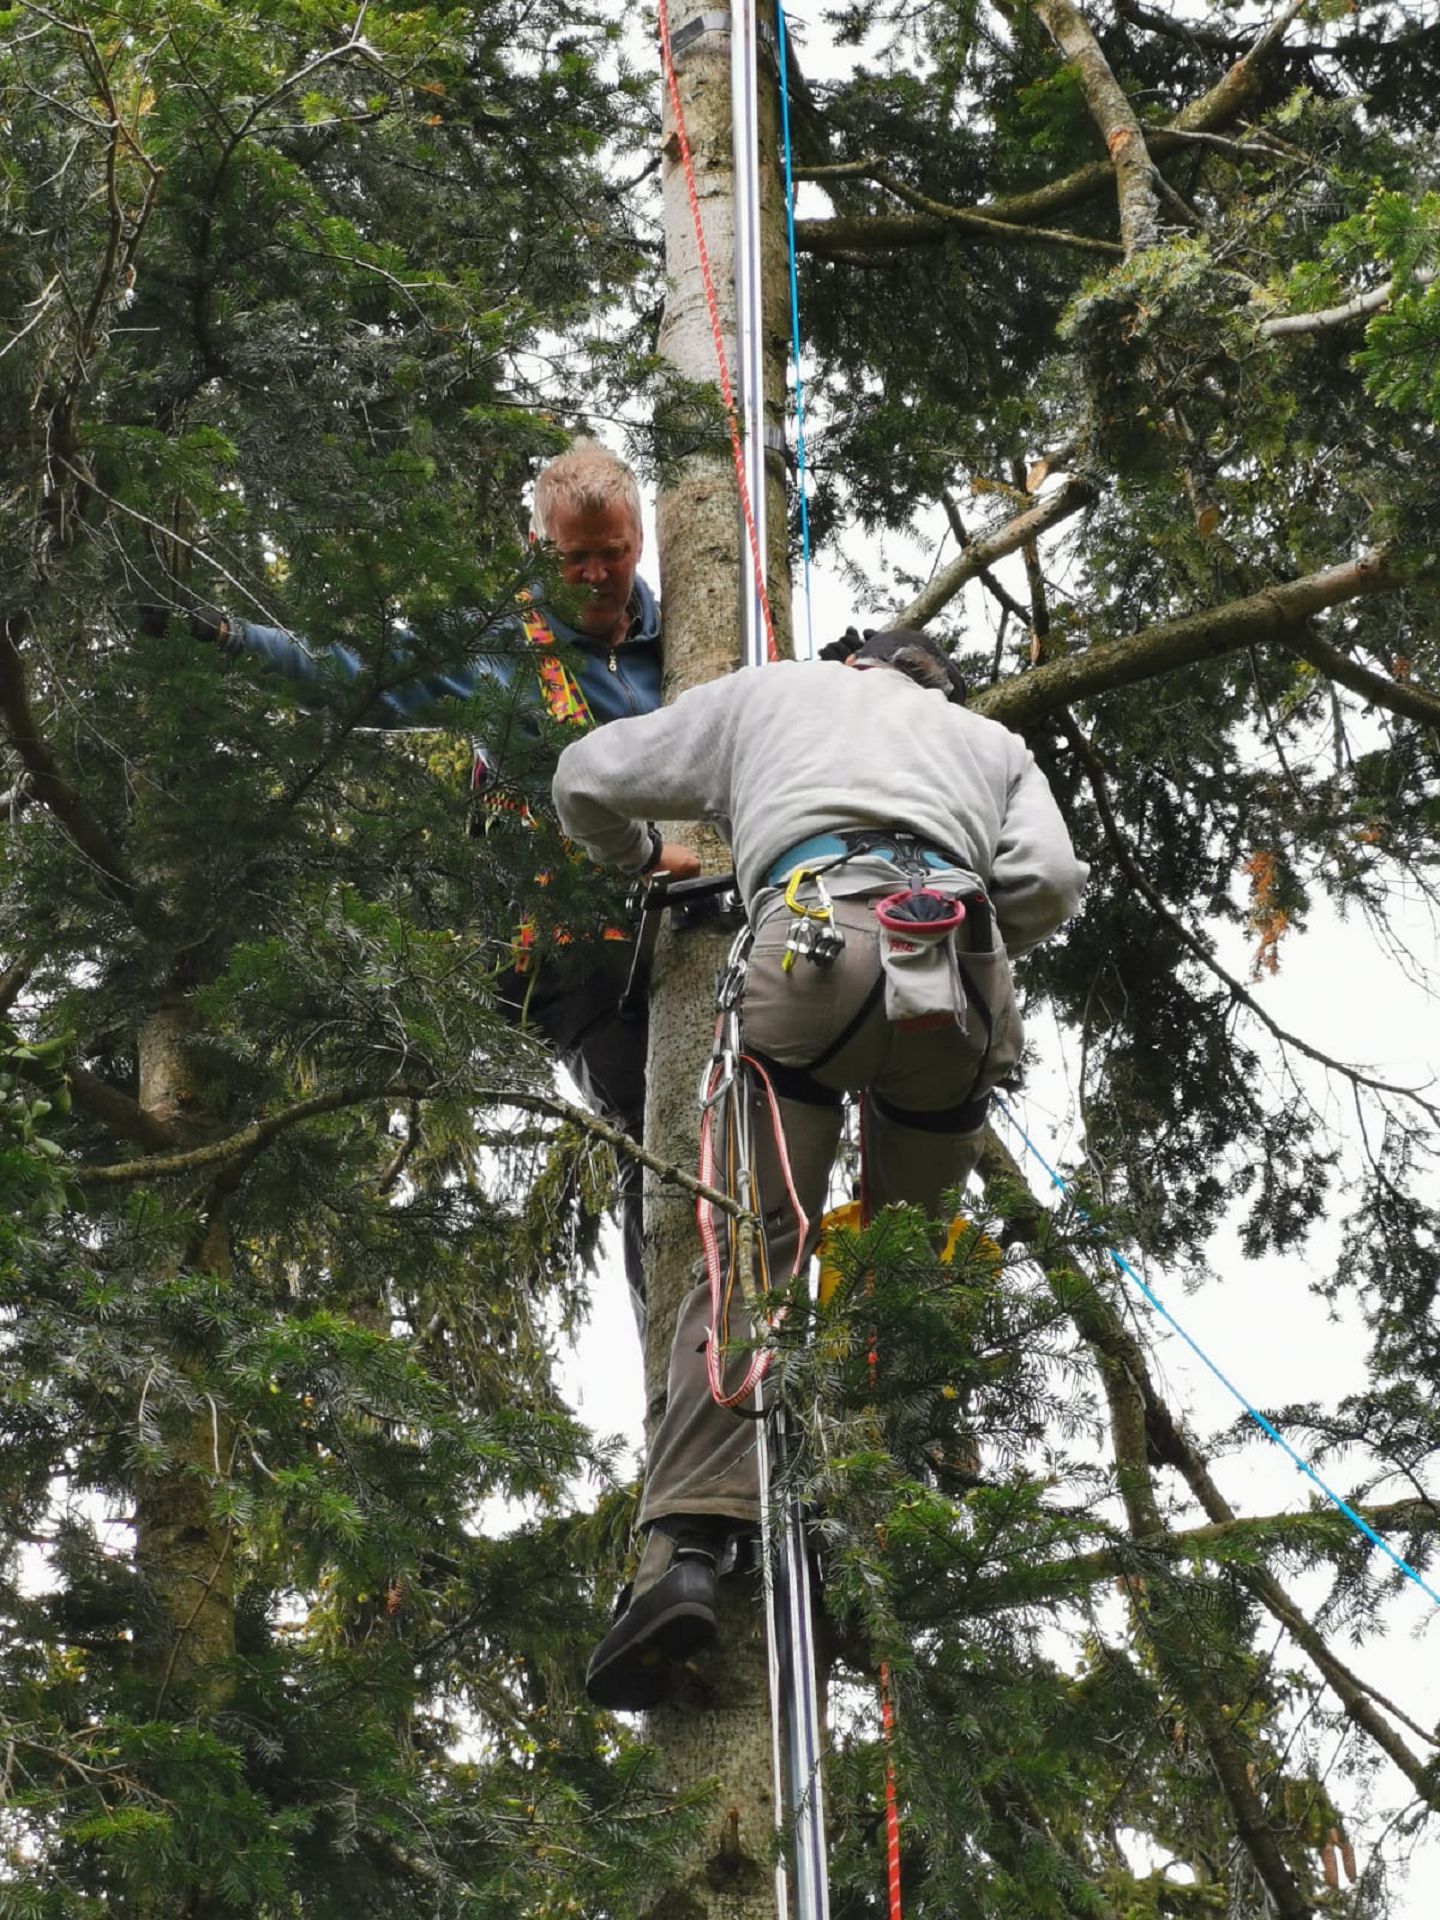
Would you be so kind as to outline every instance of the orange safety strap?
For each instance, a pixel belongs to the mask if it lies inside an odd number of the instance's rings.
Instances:
[[[528,593],[522,592],[520,598],[522,626],[527,637],[538,650],[535,663],[542,697],[551,716],[558,721],[586,727],[593,725],[593,717],[577,680],[555,654],[556,636]],[[520,924],[512,940],[512,967],[516,973],[528,973],[538,932],[533,920]],[[498,810],[516,812],[527,825],[534,825],[528,804],[499,790],[481,793],[481,804]],[[607,926],[600,935],[604,941],[623,942],[633,937],[629,930]],[[555,945],[571,945],[574,936],[561,927],[549,935]],[[549,874],[536,875],[538,884],[548,884]]]
[[[593,724],[593,718],[578,682],[555,653],[556,637],[529,595],[520,595],[522,624],[527,637],[539,651],[535,662],[543,699],[552,717],[559,721],[588,727]]]

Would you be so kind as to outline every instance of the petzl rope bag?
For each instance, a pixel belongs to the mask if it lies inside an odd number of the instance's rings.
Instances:
[[[880,930],[880,952],[885,984],[885,1008],[887,1020],[909,1032],[964,1023],[967,1002],[956,955],[956,935],[965,918],[965,906],[959,898],[928,887],[897,892],[877,901],[874,910]]]

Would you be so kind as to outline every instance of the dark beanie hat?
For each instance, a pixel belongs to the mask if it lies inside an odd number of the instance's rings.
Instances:
[[[945,691],[952,702],[964,705],[968,690],[964,680],[939,641],[917,629],[898,628],[871,632],[853,657],[858,661],[871,661],[892,666],[914,678],[922,685]]]

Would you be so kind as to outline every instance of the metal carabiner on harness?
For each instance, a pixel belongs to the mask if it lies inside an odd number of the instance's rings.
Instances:
[[[741,1050],[739,1012],[747,972],[753,933],[748,923],[740,928],[732,942],[725,965],[717,974],[715,1036],[711,1054],[702,1071],[698,1099],[702,1113],[714,1106],[729,1091],[735,1079],[737,1061]]]
[[[790,873],[784,892],[784,905],[794,917],[781,961],[782,971],[791,972],[796,958],[802,956],[813,963],[823,966],[832,964],[844,947],[844,933],[834,922],[833,906],[819,869],[801,864]],[[801,889],[808,883],[814,890],[813,904],[800,899]]]

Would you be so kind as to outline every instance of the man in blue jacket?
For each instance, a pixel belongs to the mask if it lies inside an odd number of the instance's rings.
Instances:
[[[657,710],[661,700],[661,633],[657,600],[637,571],[643,541],[639,492],[629,467],[595,442],[582,439],[543,469],[536,482],[531,524],[533,537],[555,547],[563,580],[581,596],[572,626],[528,596],[499,621],[477,622],[460,657],[435,671],[396,672],[377,692],[363,724],[387,728],[435,726],[443,701],[465,701],[487,684],[514,688],[521,729],[534,742],[524,716],[542,712],[582,730]],[[643,1137],[647,1035],[644,1019],[621,1021],[617,1005],[629,971],[630,946],[619,938],[546,951],[520,950],[497,984],[501,1009],[544,1030],[590,1106],[637,1140]],[[370,669],[352,649],[340,643],[316,655],[289,633],[204,607],[188,613],[190,631],[231,657],[247,654],[325,704],[342,704]],[[625,1268],[639,1319],[643,1316],[641,1167],[622,1155],[620,1171]],[[472,779],[477,808],[524,804],[506,788],[506,742],[477,744]],[[679,878],[699,871],[691,854],[662,844],[656,833],[638,873],[666,866]],[[172,609],[145,608],[143,624],[162,626]],[[399,630],[391,663],[403,668],[408,634]]]

